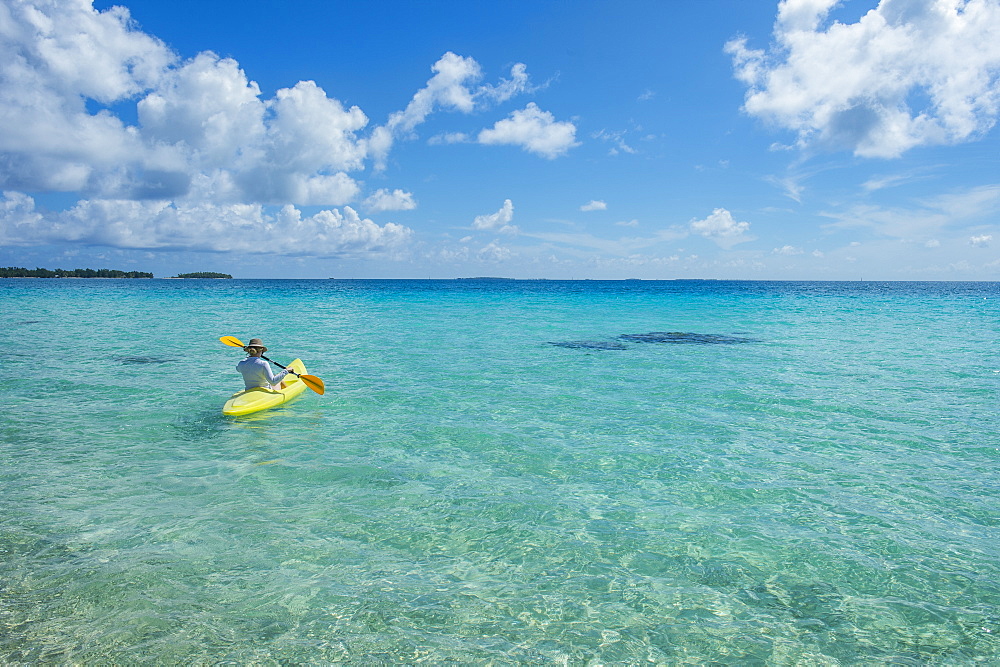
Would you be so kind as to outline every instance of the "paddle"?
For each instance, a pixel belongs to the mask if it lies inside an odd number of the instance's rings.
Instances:
[[[321,395],[325,393],[325,385],[322,379],[313,375],[302,375],[262,355],[261,358],[274,364],[279,367],[300,378],[307,387]],[[222,336],[219,341],[229,346],[242,348],[246,347],[241,340],[233,336]]]

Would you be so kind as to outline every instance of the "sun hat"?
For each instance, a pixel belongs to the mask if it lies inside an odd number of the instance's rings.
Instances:
[[[268,349],[263,343],[261,339],[257,338],[252,338],[249,342],[244,348],[245,351],[249,351],[249,348],[262,348],[262,352],[266,352]]]

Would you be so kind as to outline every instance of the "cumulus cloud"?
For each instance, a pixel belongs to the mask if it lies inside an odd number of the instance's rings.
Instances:
[[[360,189],[347,172],[362,169],[369,144],[357,134],[369,121],[357,107],[346,109],[312,82],[300,82],[267,100],[234,60],[205,51],[184,62],[158,40],[136,29],[126,9],[117,6],[99,13],[86,0],[69,0],[57,3],[18,2],[7,9],[11,25],[0,34],[0,56],[5,63],[0,72],[0,166],[0,187],[28,191],[76,191],[90,198],[153,200],[209,197],[215,203],[249,202],[339,206],[351,200]],[[134,103],[137,125],[127,125],[111,109]]]
[[[90,98],[103,103],[109,103],[138,93],[155,84],[165,68],[175,60],[174,54],[160,41],[133,28],[128,10],[120,5],[101,12],[94,11],[90,0],[65,0],[58,3],[42,3],[23,2],[5,3],[3,36],[0,47],[4,57],[2,74],[5,83],[22,83],[7,94],[23,103],[30,94],[28,83],[44,88],[45,97],[70,101]]]
[[[728,210],[721,208],[716,208],[706,219],[691,221],[690,226],[691,232],[713,240],[719,245],[726,248],[752,239],[746,235],[750,228],[750,223],[736,221]]]
[[[42,214],[35,210],[35,202],[31,197],[17,192],[4,192],[3,197],[0,201],[0,245],[18,245],[29,244],[40,235],[44,233],[44,220]]]
[[[175,57],[160,41],[131,28],[129,12],[119,6],[98,14],[83,0],[69,0],[37,7],[29,3],[5,3],[0,38],[0,140],[0,187],[63,191],[97,189],[102,182],[118,182],[122,171],[142,165],[143,153],[149,152],[136,131],[108,112],[91,113],[86,106],[86,99],[105,105],[134,96],[156,83]],[[170,162],[170,157],[158,155],[163,161]]]
[[[497,230],[504,233],[518,233],[518,227],[508,224],[512,221],[514,208],[511,199],[506,199],[501,209],[492,214],[478,216],[474,219],[473,228],[477,230]]]
[[[405,109],[390,116],[387,126],[394,131],[408,132],[424,121],[431,112],[437,107],[467,112],[473,111],[474,105],[474,96],[467,84],[482,77],[481,68],[475,60],[448,52],[432,66],[433,76],[422,89],[415,94]]]
[[[131,248],[241,249],[245,230],[256,229],[269,251],[297,253],[305,251],[325,254],[395,247],[412,235],[406,227],[363,219],[349,206],[362,196],[356,172],[383,167],[395,141],[412,133],[436,111],[478,112],[533,90],[525,64],[517,63],[496,84],[481,83],[482,71],[476,60],[447,52],[431,67],[432,76],[405,107],[374,128],[361,108],[345,106],[312,81],[300,81],[267,97],[235,60],[206,51],[184,60],[160,40],[141,31],[123,6],[97,11],[90,0],[18,0],[0,5],[0,174],[2,234],[8,243],[30,244],[75,241]],[[567,147],[573,128],[538,110],[524,119],[518,141],[534,151],[552,157]],[[402,190],[387,188],[376,191],[359,204],[372,213],[415,208],[414,196]],[[63,212],[43,212],[26,193],[75,192],[80,202]],[[327,207],[306,218],[294,207]],[[450,134],[443,141],[474,141],[472,137]],[[503,231],[517,231],[505,223],[495,227]]]
[[[474,59],[447,52],[431,68],[434,74],[424,87],[415,94],[405,109],[390,116],[387,126],[395,133],[412,131],[415,127],[425,121],[428,115],[437,108],[469,113],[485,100],[494,103],[502,102],[530,88],[525,64],[515,64],[511,71],[511,79],[502,80],[498,85],[485,84],[474,89],[469,86],[483,77],[481,67]]]
[[[552,159],[564,154],[571,148],[580,145],[575,139],[576,126],[567,121],[556,121],[552,113],[541,110],[535,103],[529,103],[524,109],[512,112],[508,118],[498,121],[493,128],[480,130],[478,141],[483,144],[498,145],[512,145],[521,146],[524,150]]]
[[[115,200],[84,200],[68,210],[56,214],[37,211],[33,199],[22,194],[7,192],[0,201],[0,243],[7,245],[32,245],[66,240],[122,248],[153,249],[183,249],[221,252],[270,253],[311,256],[338,257],[400,252],[412,236],[412,229],[391,222],[381,226],[360,216],[351,208],[322,210],[305,218],[299,209],[289,204],[272,213],[260,204],[235,204],[219,205],[208,203],[186,205],[162,201]]]
[[[204,52],[180,66],[163,72],[159,85],[137,103],[138,118],[144,136],[153,142],[171,145],[183,144],[190,149],[189,160],[203,167],[224,167],[241,158],[244,147],[259,142],[267,132],[264,121],[265,105],[260,99],[260,91],[256,83],[247,80],[246,75],[232,58],[221,59],[209,52]]]
[[[469,113],[486,105],[503,102],[520,93],[531,90],[525,64],[514,64],[511,70],[511,78],[502,80],[498,85],[485,84],[477,87],[472,86],[483,77],[480,65],[473,59],[448,52],[432,66],[433,76],[422,89],[415,94],[405,109],[391,115],[386,125],[376,132],[376,141],[369,144],[376,162],[376,169],[384,168],[387,153],[397,138],[409,136],[436,109]],[[464,140],[464,136],[459,134],[446,134],[443,143],[453,143]]]
[[[579,210],[584,211],[606,210],[607,206],[606,202],[599,200],[592,200],[586,204],[581,206]]]
[[[992,235],[982,235],[974,236],[970,237],[969,242],[972,245],[978,247],[989,247],[990,243],[993,239]]]
[[[367,210],[373,212],[379,212],[397,210],[412,210],[416,208],[416,203],[412,194],[399,189],[396,189],[391,192],[386,189],[380,189],[365,199],[364,205]]]
[[[853,151],[858,156],[891,158],[917,146],[958,143],[978,137],[995,125],[1000,104],[1000,5],[994,0],[884,0],[853,24],[829,20],[829,14],[839,0],[782,0],[774,28],[774,41],[768,51],[749,48],[746,38],[732,39],[725,48],[732,57],[736,76],[748,86],[744,108],[747,113],[768,120],[797,134],[798,147]]]
[[[387,155],[397,137],[409,135],[419,125],[437,108],[470,112],[475,108],[474,95],[468,85],[482,76],[481,69],[475,59],[458,56],[452,52],[448,52],[432,66],[433,76],[422,89],[415,94],[404,110],[391,114],[386,125],[378,130],[373,141],[370,145],[378,169],[384,169]]]
[[[482,248],[477,252],[477,258],[481,261],[492,263],[499,263],[511,259],[514,255],[512,250],[493,241]]]
[[[278,90],[275,97],[268,105],[274,116],[268,127],[268,135],[265,147],[268,162],[299,172],[309,173],[322,170],[359,170],[366,155],[366,144],[357,138],[356,133],[367,125],[368,119],[358,107],[344,108],[338,100],[328,98],[325,92],[312,81],[300,81],[293,87]]]

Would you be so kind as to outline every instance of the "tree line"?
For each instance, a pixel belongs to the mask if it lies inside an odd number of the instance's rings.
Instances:
[[[154,278],[153,274],[148,272],[130,271],[126,272],[112,269],[83,269],[79,268],[70,270],[62,269],[51,269],[38,268],[31,270],[21,267],[0,267],[0,278],[28,277],[41,278],[62,278],[66,277],[85,278]]]
[[[177,274],[176,278],[209,278],[230,279],[233,277],[229,274],[212,272],[196,272],[192,273]]]

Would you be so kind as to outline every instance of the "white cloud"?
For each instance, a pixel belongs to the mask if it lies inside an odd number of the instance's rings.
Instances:
[[[957,143],[978,137],[995,125],[1000,104],[1000,4],[993,0],[942,0],[915,2],[884,0],[853,24],[827,21],[836,0],[784,0],[780,5],[770,51],[750,49],[745,38],[734,39],[725,46],[733,58],[736,76],[748,86],[744,109],[750,114],[764,118],[796,133],[799,147],[814,146],[830,150],[849,150],[864,157],[895,157],[916,146]]]
[[[354,200],[360,192],[360,188],[356,181],[342,172],[330,175],[320,174],[309,176],[299,173],[289,174],[282,185],[271,192],[270,203],[279,203],[283,201],[288,201],[304,205],[342,205]],[[265,185],[260,184],[263,193]]]
[[[162,42],[134,28],[128,10],[118,5],[103,12],[95,12],[89,0],[63,0],[57,3],[5,2],[3,30],[0,51],[3,55],[3,76],[5,84],[19,83],[15,91],[4,91],[22,103],[31,90],[29,83],[42,88],[44,93],[66,100],[88,98],[107,104],[132,96],[155,84],[164,69],[176,58]]]
[[[695,220],[690,223],[691,232],[711,239],[721,246],[726,248],[752,239],[746,235],[750,228],[750,223],[736,221],[728,210],[721,208],[716,208],[708,217],[702,220]]]
[[[236,61],[206,51],[183,63],[163,43],[135,29],[126,10],[116,7],[100,13],[84,0],[54,3],[18,2],[7,9],[11,25],[0,36],[0,56],[5,64],[0,73],[0,165],[0,187],[24,191],[76,191],[93,199],[193,199],[208,197],[217,204],[243,202],[343,205],[360,190],[347,172],[362,169],[371,143],[356,135],[369,121],[357,106],[346,110],[311,81],[278,91],[272,100],[263,100],[257,84],[248,80]],[[111,111],[134,103],[138,125],[127,125]],[[94,113],[88,105],[106,106]]]
[[[581,206],[579,210],[584,211],[606,210],[607,206],[606,202],[599,200],[592,200],[586,204]]]
[[[317,171],[336,170],[361,170],[366,154],[366,145],[354,135],[367,125],[368,119],[358,107],[344,108],[338,100],[328,98],[325,92],[312,81],[300,81],[294,87],[277,90],[275,99],[268,103],[274,115],[273,121],[268,125],[267,154],[270,163],[288,170],[310,173]]]
[[[482,248],[477,253],[477,258],[481,261],[493,263],[499,263],[511,259],[514,254],[512,250],[493,241]]]
[[[992,235],[986,235],[972,236],[969,240],[970,244],[976,247],[989,247],[990,243],[993,239]]]
[[[409,132],[425,121],[428,115],[438,108],[469,113],[486,100],[492,103],[503,102],[515,95],[530,89],[525,65],[520,63],[513,65],[510,80],[503,80],[497,86],[486,84],[472,90],[469,85],[482,78],[481,66],[472,58],[459,56],[448,51],[431,68],[434,75],[421,90],[416,93],[403,111],[391,114],[387,126],[395,132]]]
[[[372,212],[380,212],[396,210],[412,210],[416,208],[416,203],[411,193],[396,189],[390,192],[386,189],[379,189],[365,200],[364,205],[366,209]]]
[[[471,112],[474,107],[474,94],[466,85],[482,76],[480,65],[473,59],[459,56],[451,52],[448,52],[431,67],[434,74],[425,87],[416,93],[404,110],[391,115],[387,125],[395,133],[412,131],[416,126],[424,122],[429,114],[437,107],[467,112]]]
[[[773,249],[772,253],[779,255],[791,256],[800,255],[805,252],[801,249],[790,245],[786,245],[779,248]]]
[[[524,92],[529,92],[535,89],[529,83],[529,78],[526,71],[526,65],[517,62],[511,69],[511,78],[501,80],[500,84],[495,86],[487,84],[481,87],[477,93],[477,97],[487,99],[494,103],[500,103]]]
[[[471,142],[471,138],[467,134],[460,132],[452,132],[435,135],[428,139],[428,145],[442,145],[463,143],[467,143]]]
[[[894,187],[907,183],[912,178],[907,175],[896,174],[890,175],[873,177],[863,183],[861,187],[867,192],[871,192]]]
[[[498,121],[493,128],[480,131],[478,141],[483,144],[498,145],[517,145],[530,152],[552,159],[564,154],[571,148],[580,145],[575,140],[576,127],[569,121],[556,121],[551,113],[541,110],[535,103],[530,103],[522,110],[512,112],[509,118]]]
[[[35,201],[30,197],[20,192],[4,192],[3,197],[0,201],[0,245],[29,245],[44,232],[45,221],[41,213],[35,210]]]
[[[451,111],[470,113],[480,106],[502,102],[517,94],[531,90],[525,65],[520,63],[514,65],[511,70],[511,79],[502,80],[497,86],[486,84],[474,89],[470,86],[483,77],[481,67],[474,59],[447,52],[431,67],[434,74],[424,87],[415,94],[404,110],[391,115],[385,127],[380,129],[377,142],[370,145],[376,164],[376,169],[383,170],[388,152],[397,137],[410,135],[417,126],[423,123],[432,112],[439,108]],[[433,143],[456,143],[464,140],[464,136],[459,134],[444,135]]]
[[[474,219],[473,228],[477,230],[496,230],[506,233],[518,233],[518,227],[508,224],[512,221],[514,208],[511,199],[506,199],[501,209],[492,214],[478,216]]]
[[[407,227],[392,223],[380,226],[368,219],[363,219],[351,208],[321,210],[314,215],[303,218],[300,210],[289,204],[272,213],[259,204],[234,204],[218,205],[206,203],[187,205],[161,201],[112,200],[85,200],[61,213],[42,213],[36,210],[32,199],[20,193],[5,192],[0,204],[0,243],[11,245],[31,245],[70,241],[121,248],[160,249],[180,248],[199,251],[227,251],[315,256],[349,256],[403,251],[414,233]]]
[[[384,125],[372,127],[360,107],[347,107],[311,81],[301,81],[266,98],[236,60],[205,51],[185,61],[156,38],[141,31],[122,6],[98,12],[90,0],[20,0],[0,4],[0,188],[8,192],[2,200],[3,237],[10,243],[77,241],[123,247],[163,248],[177,246],[184,238],[193,250],[241,246],[230,238],[210,239],[212,232],[232,237],[234,230],[253,229],[269,240],[268,251],[302,253],[308,239],[293,234],[287,244],[269,232],[289,216],[270,213],[277,206],[344,207],[297,219],[293,230],[318,235],[308,252],[337,253],[342,246],[376,249],[408,235],[410,230],[391,223],[383,226],[361,219],[347,205],[357,200],[362,190],[355,174],[372,162],[383,167],[395,140],[409,135],[436,110],[471,113],[533,90],[524,64],[517,63],[495,84],[479,84],[482,69],[473,59],[446,52],[432,67],[433,75],[402,110],[391,115]],[[537,135],[519,137],[529,150],[553,156],[566,148],[565,134],[575,129],[540,112],[532,116]],[[384,187],[362,203],[371,212],[412,209],[416,205],[412,193]],[[25,193],[75,192],[81,201],[62,213],[42,212]],[[456,133],[440,135],[442,142],[472,141],[476,138]],[[517,229],[503,223],[496,228],[509,232]]]
[[[136,104],[142,135],[152,142],[167,144],[181,144],[190,149],[188,157],[196,166],[209,168],[226,166],[241,158],[244,147],[260,142],[266,131],[264,120],[265,104],[259,99],[260,91],[256,83],[247,80],[246,76],[233,59],[220,59],[212,53],[204,52],[180,66],[163,72],[159,85]]]
[[[71,191],[98,188],[102,181],[118,182],[122,171],[141,163],[146,149],[137,133],[108,112],[90,113],[86,107],[86,99],[110,105],[135,95],[156,83],[162,72],[176,57],[159,41],[133,29],[128,11],[117,6],[99,14],[86,1],[71,0],[36,7],[28,2],[4,3],[0,32],[0,158],[0,188]]]

